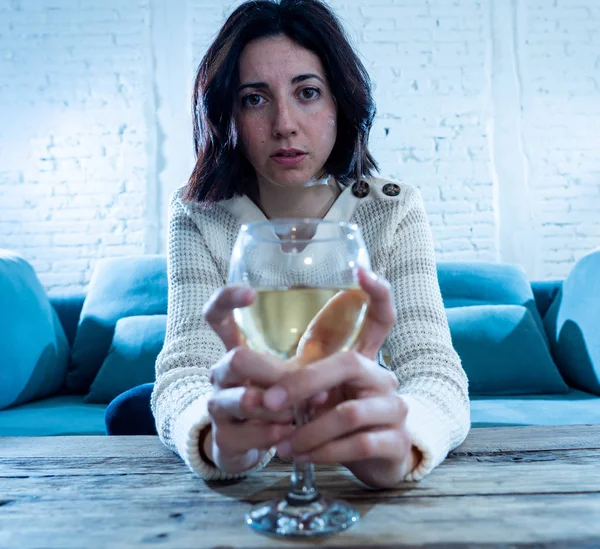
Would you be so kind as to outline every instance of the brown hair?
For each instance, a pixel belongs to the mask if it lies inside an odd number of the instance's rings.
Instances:
[[[245,194],[256,200],[258,196],[256,173],[239,146],[234,116],[234,108],[239,80],[239,60],[244,47],[253,40],[282,34],[317,55],[323,64],[328,82],[337,107],[337,138],[333,149],[325,165],[325,170],[343,185],[371,174],[378,166],[366,147],[375,112],[369,75],[350,44],[340,23],[334,13],[320,0],[249,0],[237,8],[229,17],[199,65],[193,91],[193,123],[196,163],[185,189],[184,198],[207,204]]]

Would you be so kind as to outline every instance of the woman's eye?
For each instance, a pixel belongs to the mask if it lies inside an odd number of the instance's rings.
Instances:
[[[304,99],[308,100],[315,99],[320,93],[318,89],[317,88],[313,88],[307,87],[309,88],[303,88],[300,93],[301,97]]]
[[[260,105],[263,99],[260,95],[256,94],[249,94],[242,99],[242,105],[245,106],[251,106],[251,107]]]

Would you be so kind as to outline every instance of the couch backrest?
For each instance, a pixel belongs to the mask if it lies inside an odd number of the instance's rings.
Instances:
[[[493,273],[498,273],[497,269],[489,270],[491,264],[486,263],[480,264],[473,262],[469,263],[451,262],[439,262],[438,267],[438,274],[443,299],[446,307],[450,308],[459,304],[464,305],[467,300],[481,302],[486,302],[483,293],[486,287],[493,283]],[[50,294],[50,301],[57,312],[66,334],[70,345],[72,347],[86,296],[85,292],[72,293]],[[531,281],[531,287],[534,298],[534,303],[542,320],[562,286],[563,280],[553,280],[551,281]],[[480,273],[477,277],[481,292],[476,299],[472,296],[468,298],[461,293],[468,288],[470,279],[461,276],[464,271],[472,268],[474,265]],[[164,287],[162,282],[166,277],[166,263],[158,262],[153,265],[160,271],[154,280],[161,280],[160,286]]]
[[[546,281],[532,281],[531,284],[537,308],[540,315],[543,319],[562,288],[563,284],[563,280],[548,280]]]
[[[66,334],[70,347],[72,347],[75,337],[81,312],[86,296],[83,291],[78,293],[52,294],[49,295],[50,302],[56,311]]]

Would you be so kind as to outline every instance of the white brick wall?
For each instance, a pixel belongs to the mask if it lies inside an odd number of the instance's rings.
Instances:
[[[579,256],[600,245],[600,36],[600,4],[594,0],[331,0],[372,76],[378,112],[370,143],[384,175],[416,184],[423,193],[433,229],[439,260],[478,259],[522,263],[531,278],[564,277]],[[240,2],[221,0],[37,0],[0,0],[0,246],[18,250],[33,262],[45,286],[52,290],[85,286],[97,257],[163,251],[168,194],[187,179],[192,164],[189,105],[194,69],[227,13]]]
[[[149,0],[106,0],[102,2],[66,0],[0,1],[0,247],[15,249],[29,259],[47,288],[58,291],[67,287],[77,289],[86,285],[96,260],[101,257],[143,252],[152,248],[147,239],[156,240],[148,214],[148,194],[155,157],[151,150],[153,117],[148,105],[152,102],[152,78]]]
[[[531,200],[539,246],[537,258],[540,277],[565,276],[574,262],[591,248],[600,246],[600,3],[596,1],[568,1],[530,0],[519,12],[518,46],[520,55],[523,95],[523,126],[524,148],[528,159]]]

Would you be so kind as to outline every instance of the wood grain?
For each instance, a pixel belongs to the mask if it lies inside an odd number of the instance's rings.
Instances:
[[[88,547],[141,547],[168,542],[169,546],[187,548],[244,547],[278,547],[292,544],[266,538],[254,533],[243,524],[243,515],[249,506],[236,500],[219,504],[208,503],[198,494],[184,492],[176,497],[158,498],[151,501],[133,497],[117,498],[113,495],[95,501],[65,498],[43,502],[33,500],[19,505],[4,505],[0,514],[0,547],[7,548],[59,547],[66,549]],[[600,540],[600,529],[597,519],[600,514],[600,498],[596,493],[583,496],[566,495],[506,497],[498,496],[454,498],[420,498],[370,506],[359,501],[355,502],[362,516],[360,522],[346,533],[313,543],[293,543],[297,547],[340,547],[415,546],[426,544],[533,543]]]
[[[310,547],[353,548],[361,547],[496,548],[599,548],[600,539],[600,425],[566,427],[478,429],[430,475],[419,483],[410,483],[389,491],[366,489],[345,470],[337,467],[318,467],[317,484],[325,494],[350,501],[361,510],[361,522],[343,534],[311,542],[291,542],[259,536],[245,526],[242,518],[251,505],[283,494],[289,482],[290,462],[275,459],[266,469],[246,479],[233,482],[205,482],[192,475],[180,459],[162,445],[156,437],[112,437],[0,438],[0,549],[140,548],[144,547],[203,548],[222,549],[236,547],[251,549],[282,547],[306,548]]]
[[[98,457],[102,458],[111,457],[126,457],[152,460],[161,457],[170,457],[174,454],[161,443],[157,436],[117,436],[113,437],[99,436],[58,436],[56,437],[0,437],[0,457],[40,457],[44,458],[61,457],[70,457],[85,458]]]
[[[468,495],[502,494],[581,493],[600,492],[600,450],[573,450],[554,452],[535,452],[485,456],[448,458],[436,471],[418,483],[407,483],[398,488],[390,490],[373,490],[362,485],[345,469],[334,467],[317,467],[319,481],[334,493],[349,497],[357,491],[359,498],[377,501],[391,500],[398,497],[438,497]],[[291,468],[291,464],[275,460],[263,471],[242,481],[205,483],[193,476],[179,459],[174,456],[169,460],[130,460],[126,458],[96,458],[82,462],[82,458],[63,458],[39,459],[17,458],[10,460],[0,457],[0,489],[13,480],[35,483],[37,489],[73,484],[75,477],[79,486],[85,486],[91,481],[96,482],[103,477],[125,477],[119,482],[126,482],[129,488],[154,490],[162,488],[167,494],[176,487],[181,490],[192,481],[209,487],[214,493],[205,497],[217,499],[223,496],[229,498],[242,498],[258,502],[275,495],[286,488]],[[147,477],[156,475],[156,479],[150,488],[147,484]],[[21,486],[23,482],[12,483]]]
[[[513,451],[544,450],[552,450],[578,448],[586,448],[595,449],[600,448],[600,424],[583,424],[581,425],[569,425],[546,427],[520,427],[486,428],[471,429],[468,438],[452,453],[483,453]]]

